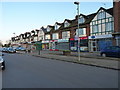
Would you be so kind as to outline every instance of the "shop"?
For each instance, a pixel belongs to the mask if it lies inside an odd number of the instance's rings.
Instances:
[[[113,45],[112,38],[113,40],[113,36],[110,34],[106,35],[101,35],[91,36],[87,37],[89,38],[89,51],[91,52],[100,51],[106,47],[108,46],[112,46]]]
[[[88,52],[88,37],[86,36],[84,37],[79,37],[80,41],[80,51],[86,52],[87,50]],[[69,40],[70,44],[69,42],[70,45],[69,46],[71,51],[78,51],[78,38],[70,38]]]
[[[49,50],[50,46],[49,44],[49,40],[45,40],[47,41],[42,41],[42,50]]]
[[[115,41],[114,45],[119,46],[120,46],[120,32],[116,33],[113,33],[112,36],[113,36]]]
[[[69,39],[58,39],[58,41],[56,45],[56,48],[59,50],[69,50]]]
[[[51,40],[49,43],[49,47],[50,51],[58,51],[57,46],[57,42],[59,41],[55,40]]]

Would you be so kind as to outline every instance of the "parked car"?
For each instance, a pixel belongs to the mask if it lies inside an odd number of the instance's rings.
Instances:
[[[26,48],[22,47],[18,47],[17,46],[16,51],[26,51]]]
[[[5,70],[5,62],[2,57],[3,55],[1,51],[0,53],[0,68],[1,70]]]
[[[101,49],[100,55],[104,57],[120,57],[120,47],[118,46],[110,46],[108,47],[107,47],[102,50]]]
[[[10,53],[16,53],[16,50],[11,47],[9,47],[7,52]]]
[[[8,48],[6,47],[4,47],[2,51],[3,52],[8,52]]]

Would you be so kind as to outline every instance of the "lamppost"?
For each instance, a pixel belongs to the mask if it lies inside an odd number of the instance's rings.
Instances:
[[[15,33],[13,33],[13,34],[15,38]]]
[[[14,42],[13,40],[12,44],[16,44],[15,38],[16,34],[14,33],[13,32],[14,38]]]
[[[78,19],[77,17],[78,21],[78,31],[77,29],[78,35],[78,61],[80,61],[80,44],[79,31],[79,2],[75,2],[73,3],[77,5],[77,11]]]

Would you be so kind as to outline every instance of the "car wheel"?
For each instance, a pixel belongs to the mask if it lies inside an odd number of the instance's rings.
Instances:
[[[5,70],[5,66],[3,66],[2,70]]]
[[[3,62],[2,67],[3,65],[2,70],[5,70],[5,62]]]
[[[106,57],[106,54],[104,53],[103,52],[102,57]]]

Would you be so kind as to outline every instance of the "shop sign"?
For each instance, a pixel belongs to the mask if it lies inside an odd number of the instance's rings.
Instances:
[[[89,36],[88,39],[97,39],[106,38],[110,38],[114,37],[110,34],[106,35],[101,35],[93,36]]]
[[[88,39],[87,35],[86,37],[79,37],[81,40],[86,39]]]
[[[80,40],[87,39],[88,39],[88,36],[84,36],[86,37],[79,37]],[[73,38],[76,40],[78,40],[78,37]]]
[[[76,51],[77,49],[77,47],[71,47],[71,50],[75,51],[74,50]]]
[[[57,42],[59,40],[52,40],[49,42]]]
[[[58,42],[69,42],[69,39],[58,39]]]
[[[49,41],[42,41],[42,43],[49,43]]]

